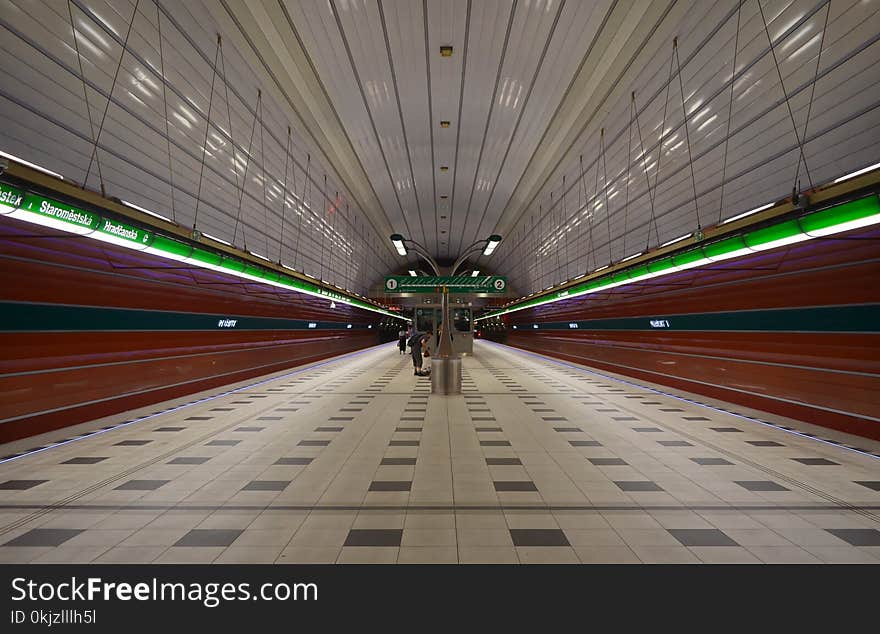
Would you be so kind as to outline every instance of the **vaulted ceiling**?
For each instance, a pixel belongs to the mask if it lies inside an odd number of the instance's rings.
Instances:
[[[453,258],[470,243],[497,232],[506,238],[494,255],[473,265],[511,276],[512,287],[523,294],[556,284],[784,197],[877,161],[880,132],[880,3],[864,0],[385,0],[69,0],[2,0],[0,43],[3,47],[0,149],[53,169],[66,177],[171,217],[177,221],[355,291],[365,292],[385,273],[409,267],[392,249],[387,235],[396,231],[422,243],[436,257]]]

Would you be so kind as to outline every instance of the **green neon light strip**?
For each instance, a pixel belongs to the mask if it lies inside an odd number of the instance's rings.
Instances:
[[[242,261],[230,256],[226,256],[87,211],[73,207],[52,199],[25,192],[0,182],[0,214],[28,222],[68,232],[192,265],[279,288],[339,302],[398,319],[404,319],[401,315],[381,309],[368,303],[273,270]]]
[[[652,262],[576,285],[567,289],[522,302],[477,318],[473,321],[479,321],[529,308],[606,290],[617,286],[645,280],[704,265],[819,237],[827,236],[880,223],[880,199],[876,194],[807,214],[799,218],[784,221],[740,235],[727,238]]]

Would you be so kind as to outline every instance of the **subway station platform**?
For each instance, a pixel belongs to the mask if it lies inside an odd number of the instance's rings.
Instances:
[[[62,430],[54,435],[5,445],[0,470],[0,562],[313,563],[681,563],[880,562],[880,443],[823,430],[821,438],[805,425],[719,403],[697,403],[684,394],[478,340],[474,356],[465,358],[462,396],[432,396],[429,379],[413,376],[410,357],[388,344],[191,397]]]

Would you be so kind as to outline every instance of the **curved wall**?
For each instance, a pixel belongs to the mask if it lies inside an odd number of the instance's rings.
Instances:
[[[880,283],[880,231],[874,229],[813,241],[615,289],[584,298],[558,302],[506,315],[507,344],[713,397],[880,440]]]
[[[0,443],[24,437],[377,344],[377,316],[362,309],[243,280],[4,218],[0,225]]]

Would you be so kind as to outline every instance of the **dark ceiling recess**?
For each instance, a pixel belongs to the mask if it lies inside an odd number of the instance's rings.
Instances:
[[[451,57],[453,53],[453,47],[451,46],[441,46],[440,48],[440,52],[442,57]]]

